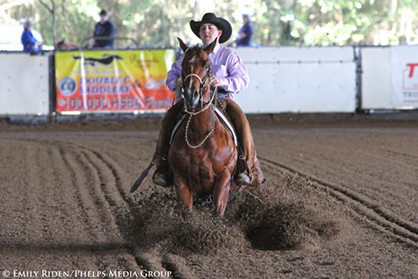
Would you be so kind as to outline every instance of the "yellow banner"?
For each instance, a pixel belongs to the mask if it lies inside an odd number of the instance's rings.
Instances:
[[[55,53],[56,85],[56,112],[104,112],[127,111],[149,111],[167,109],[173,104],[174,95],[165,84],[167,72],[175,60],[175,50],[103,50],[99,51],[81,51],[59,52]]]

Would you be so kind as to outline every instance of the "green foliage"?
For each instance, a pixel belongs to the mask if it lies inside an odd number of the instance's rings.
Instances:
[[[0,12],[0,21],[20,20],[29,17],[36,18],[35,29],[42,33],[46,44],[52,45],[52,15],[44,4],[50,7],[55,3],[57,38],[64,38],[70,42],[77,43],[92,35],[94,25],[99,19],[98,13],[102,8],[111,13],[111,19],[117,24],[119,37],[128,37],[138,41],[140,46],[151,47],[177,46],[176,36],[194,43],[200,42],[190,30],[188,22],[192,19],[199,20],[205,12],[213,12],[228,19],[232,24],[234,32],[230,42],[233,42],[242,23],[241,16],[242,12],[251,13],[255,29],[254,42],[263,45],[302,45],[386,44],[411,43],[418,42],[418,1],[410,0],[268,0],[219,0],[214,3],[202,0],[29,0],[27,4],[14,0],[2,0],[0,11],[7,5],[4,16]],[[126,41],[116,42],[120,46],[130,44]],[[9,4],[20,2],[14,6]]]

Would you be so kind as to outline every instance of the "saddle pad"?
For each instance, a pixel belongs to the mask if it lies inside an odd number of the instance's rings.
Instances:
[[[220,120],[224,125],[230,131],[234,141],[235,145],[238,146],[238,143],[236,134],[234,129],[232,125],[228,119],[223,112],[216,107],[215,108],[215,112],[218,117]],[[183,114],[182,116],[176,124],[172,132],[170,139],[170,145],[172,144],[175,135],[182,123],[185,119],[186,118],[186,114]]]

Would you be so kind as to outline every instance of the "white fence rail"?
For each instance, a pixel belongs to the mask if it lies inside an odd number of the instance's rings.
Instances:
[[[0,54],[0,115],[47,115],[50,113],[49,108],[50,97],[49,90],[48,56],[31,56],[27,54],[19,53],[11,54]]]
[[[361,63],[363,73],[362,77],[361,98],[361,108],[366,110],[373,109],[411,109],[418,108],[418,58],[416,54],[418,53],[418,46],[393,46],[389,47],[365,47],[361,49],[362,53],[362,59]]]
[[[285,112],[306,113],[322,113],[333,112],[350,113],[355,112],[357,106],[356,65],[353,47],[265,47],[261,48],[237,48],[250,74],[250,87],[237,95],[236,100],[246,113],[281,113]],[[405,109],[418,108],[418,60],[415,55],[418,51],[418,46],[394,46],[390,47],[361,47],[361,64],[362,70],[360,94],[360,109]],[[47,56],[32,56],[21,53],[0,53],[0,115],[50,115],[50,82]]]
[[[354,56],[354,49],[350,47],[283,47],[267,48],[237,49],[244,61],[250,76],[250,83],[249,88],[238,95],[236,100],[246,113],[272,113],[295,112],[305,113],[330,112],[354,112],[356,108],[356,68]]]
[[[393,109],[394,107],[391,101],[391,85],[390,78],[391,74],[390,67],[390,47],[376,47],[366,48],[368,47],[362,49],[362,62],[362,72],[361,105],[363,109]]]

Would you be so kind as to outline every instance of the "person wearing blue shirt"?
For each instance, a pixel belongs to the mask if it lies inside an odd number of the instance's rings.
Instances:
[[[23,46],[23,51],[29,53],[37,54],[41,51],[39,47],[41,43],[36,40],[31,31],[32,23],[30,20],[26,20],[24,24],[24,30],[21,37],[21,42]]]
[[[238,34],[238,36],[236,42],[237,47],[242,46],[252,46],[252,36],[254,31],[253,30],[253,26],[250,18],[248,14],[243,14],[242,18],[244,22],[244,24],[241,28]]]

